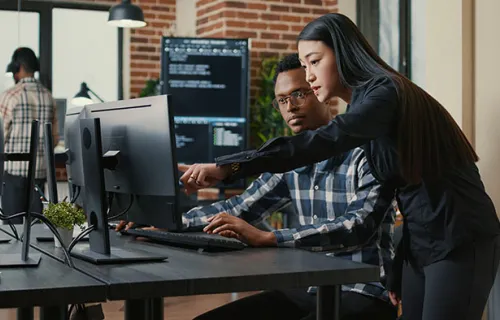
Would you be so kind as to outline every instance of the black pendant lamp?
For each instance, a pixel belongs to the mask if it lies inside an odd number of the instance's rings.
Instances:
[[[109,12],[108,24],[116,27],[127,28],[138,28],[146,26],[146,23],[144,19],[144,15],[142,9],[138,6],[132,4],[130,0],[122,0],[121,4],[116,5],[111,8]]]

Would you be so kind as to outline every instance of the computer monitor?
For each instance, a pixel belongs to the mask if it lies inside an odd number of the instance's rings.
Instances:
[[[169,37],[162,37],[161,84],[163,94],[171,94],[175,113],[175,129],[177,144],[177,160],[181,163],[187,164],[200,163],[212,163],[216,157],[242,151],[248,149],[249,125],[249,39],[243,39]],[[229,186],[243,188],[245,184],[243,179]]]
[[[52,133],[52,123],[45,123],[44,126],[44,154],[47,171],[47,187],[49,196],[47,200],[51,203],[58,203],[58,197],[56,175],[55,159],[54,148],[54,143]]]
[[[90,248],[85,244],[75,246],[72,255],[97,263],[118,262],[125,260],[142,260],[148,258],[110,249],[107,216],[108,207],[106,192],[122,199],[128,199],[129,210],[128,218],[133,221],[176,230],[180,229],[182,223],[181,216],[177,208],[177,197],[179,189],[177,169],[177,163],[175,159],[175,136],[171,130],[174,126],[172,112],[168,96],[160,96],[88,105],[81,113],[78,121],[70,122],[67,117],[66,126],[78,126],[81,133],[80,151],[73,150],[75,135],[67,134],[69,154],[73,156],[71,165],[74,170],[68,171],[69,179],[73,181],[72,172],[83,172],[83,191],[85,195],[84,208],[88,216],[89,225],[97,225],[97,230],[90,233]],[[81,153],[81,162],[76,162],[74,156]],[[66,131],[71,132],[77,129],[67,127]],[[81,164],[83,169],[73,168]]]
[[[79,120],[84,117],[83,107],[75,107],[68,110],[65,117],[64,134],[64,141],[66,153],[66,166],[68,181],[69,193],[71,202],[78,204],[79,206],[83,206],[83,201],[84,197],[82,189],[84,185],[83,176],[83,169],[81,151],[81,138]]]

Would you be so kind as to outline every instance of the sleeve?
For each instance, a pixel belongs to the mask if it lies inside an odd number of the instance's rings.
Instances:
[[[10,129],[13,117],[13,111],[16,105],[16,101],[7,93],[4,93],[0,95],[0,114],[2,118],[3,124],[4,143],[8,140]]]
[[[216,158],[217,165],[223,165],[235,163],[240,163],[239,168],[230,179],[236,179],[262,172],[284,172],[313,163],[319,162],[354,148],[389,133],[394,127],[397,112],[398,98],[395,86],[389,78],[385,79],[375,83],[365,92],[361,102],[352,103],[347,113],[337,116],[327,125],[315,130],[309,130],[294,136],[286,137],[279,137],[268,141],[256,151],[247,151]]]
[[[343,214],[332,220],[319,224],[306,225],[295,229],[287,229],[274,231],[279,246],[296,247],[307,247],[314,246],[334,250],[338,249],[349,250],[354,250],[366,244],[377,232],[387,214],[391,213],[392,208],[393,189],[380,185],[373,176],[370,171],[366,159],[363,155],[361,159],[356,166],[355,172],[358,176],[358,183],[355,194],[349,202],[346,210]]]
[[[197,227],[208,224],[207,219],[212,216],[224,212],[241,218],[253,225],[258,224],[272,213],[280,209],[289,204],[291,200],[288,187],[283,174],[275,174],[265,173],[257,179],[240,195],[229,198],[228,200],[217,202],[208,206],[194,208],[183,215],[183,228]]]

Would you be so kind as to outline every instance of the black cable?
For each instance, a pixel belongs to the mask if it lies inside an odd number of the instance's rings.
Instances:
[[[108,221],[110,221],[114,220],[119,217],[125,214],[129,211],[133,204],[134,200],[134,195],[132,194],[130,194],[130,201],[128,207],[123,211],[113,216],[108,218]]]
[[[78,198],[80,194],[81,188],[80,186],[76,186],[76,193],[75,193],[73,198],[70,201],[71,204],[74,204]]]
[[[1,228],[0,227],[0,231],[17,240],[15,235]]]
[[[46,224],[57,239],[62,244],[64,243],[59,233],[55,227],[50,221],[50,220],[41,214],[32,212],[32,216],[37,218]],[[64,246],[65,245],[61,245],[61,249],[62,249],[66,259],[66,261],[69,266],[69,267],[74,268],[74,265],[72,260],[68,251]]]
[[[77,243],[79,241],[84,237],[94,230],[96,229],[96,225],[92,225],[88,227],[76,236],[69,245],[68,248],[68,252],[70,252]]]
[[[17,231],[17,230],[13,224],[10,220],[6,220],[7,221],[10,228],[13,233],[13,235],[12,236],[9,232],[8,234],[17,240],[19,240],[19,235]],[[0,214],[4,216],[4,217],[8,217],[3,211],[0,207]],[[8,233],[4,230],[1,231],[5,231],[3,232]],[[6,219],[0,219],[2,220],[6,221],[4,220]]]
[[[10,220],[7,220],[8,224],[12,231],[14,235],[14,238],[17,240],[19,240],[19,235],[16,228]]]
[[[51,222],[46,217],[41,214],[33,212],[32,211],[31,215],[36,218],[37,218],[46,224],[52,232],[61,243],[64,243],[60,235],[57,230]],[[0,220],[6,220],[13,219],[19,217],[24,217],[28,214],[25,212],[21,212],[23,213],[18,213],[10,216],[6,216],[2,213],[1,215],[0,213]],[[72,260],[69,255],[69,253],[66,248],[63,245],[62,247],[66,260],[67,264],[72,268],[74,268],[74,265]]]

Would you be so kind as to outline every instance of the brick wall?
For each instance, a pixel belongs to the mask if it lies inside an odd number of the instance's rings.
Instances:
[[[176,19],[176,0],[132,0],[132,3],[141,7],[144,13],[145,19],[148,24],[145,28],[131,29],[130,50],[131,57],[130,72],[130,94],[132,98],[137,97],[141,90],[145,86],[146,80],[159,78],[160,72],[160,63],[161,39],[162,35],[167,33],[172,24]],[[120,0],[75,0],[75,2],[113,5],[122,1]]]
[[[197,37],[206,37],[251,38],[251,97],[255,96],[257,90],[259,69],[263,58],[271,56],[280,56],[296,51],[296,38],[298,34],[307,23],[321,15],[337,11],[337,0],[247,0],[243,1],[213,0],[197,0]]]

